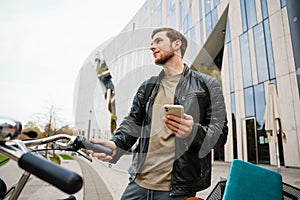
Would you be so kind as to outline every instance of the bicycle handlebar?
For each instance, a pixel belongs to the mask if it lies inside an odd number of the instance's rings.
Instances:
[[[83,180],[81,176],[76,173],[66,169],[43,158],[32,153],[28,152],[28,153],[23,154],[18,161],[18,163],[19,167],[30,173],[47,182],[53,185],[58,188],[64,192],[69,194],[73,194],[80,190],[83,184]]]
[[[105,153],[107,155],[112,155],[113,151],[111,148],[98,144],[95,144],[91,142],[84,137],[80,136],[77,136],[76,141],[75,139],[74,145],[79,144],[81,145],[81,148],[90,149],[88,150],[93,150],[94,152],[101,153]]]

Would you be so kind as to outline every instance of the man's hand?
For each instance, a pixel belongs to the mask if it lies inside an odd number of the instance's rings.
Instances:
[[[167,116],[164,120],[166,125],[178,138],[183,139],[187,137],[191,134],[193,128],[194,122],[193,117],[190,115],[184,114],[183,118],[173,115],[167,115]]]
[[[104,162],[109,162],[112,158],[112,157],[116,155],[117,148],[115,143],[112,141],[103,140],[97,139],[92,139],[91,142],[95,144],[100,144],[107,147],[111,148],[113,151],[112,155],[110,156],[111,155],[107,155],[104,153],[98,153],[94,152],[91,150],[87,149],[87,152],[93,156],[94,157],[95,157]]]

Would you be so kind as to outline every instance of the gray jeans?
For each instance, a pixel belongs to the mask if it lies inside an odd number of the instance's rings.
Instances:
[[[147,189],[140,186],[134,182],[130,182],[132,183],[129,183],[123,194],[121,198],[121,200],[186,200],[186,198],[195,196],[195,193],[194,195],[184,196],[169,196],[170,191],[160,191]]]

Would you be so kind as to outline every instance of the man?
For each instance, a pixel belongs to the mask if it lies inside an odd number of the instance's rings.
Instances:
[[[195,196],[196,192],[208,188],[211,183],[211,149],[222,146],[226,143],[228,127],[227,127],[226,112],[221,88],[217,80],[209,76],[189,69],[183,62],[183,57],[187,47],[187,39],[179,32],[170,28],[158,28],[152,32],[152,41],[150,49],[153,53],[154,63],[163,67],[160,74],[145,81],[139,88],[134,98],[130,113],[125,118],[110,141],[91,140],[92,142],[102,144],[113,149],[113,156],[88,151],[100,160],[114,163],[128,150],[137,143],[132,162],[129,169],[130,181],[121,199],[125,200],[142,199],[184,199]],[[183,118],[173,115],[164,116],[163,104],[181,104],[184,108]]]

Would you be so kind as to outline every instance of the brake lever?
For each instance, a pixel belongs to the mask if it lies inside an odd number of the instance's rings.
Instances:
[[[77,150],[77,153],[85,158],[91,162],[92,162],[92,158],[87,154],[84,152],[80,150]]]
[[[92,143],[84,137],[82,136],[77,136],[73,143],[73,147],[77,150],[79,150],[81,148],[90,149],[88,150],[93,150],[94,152],[101,153],[105,153],[107,155],[112,155],[113,151],[111,148],[104,146],[100,144],[94,144]]]

